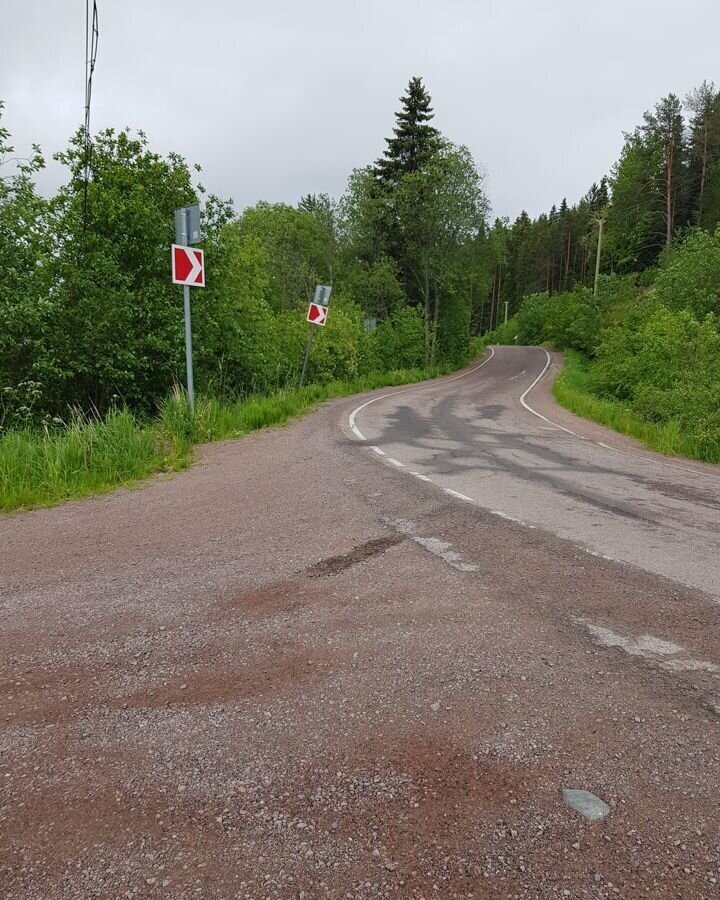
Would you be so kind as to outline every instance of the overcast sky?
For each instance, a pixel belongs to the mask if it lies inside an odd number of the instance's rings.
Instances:
[[[261,199],[294,203],[306,192],[325,192],[338,197],[352,168],[372,162],[381,152],[409,77],[421,74],[432,96],[437,125],[450,140],[467,145],[487,174],[487,187],[494,214],[514,217],[524,208],[535,216],[566,196],[572,203],[617,160],[624,130],[631,130],[659,97],[673,90],[682,96],[705,78],[720,82],[720,0],[453,0],[263,0],[251,3],[246,0],[98,0],[100,38],[92,107],[92,129],[110,126],[143,129],[158,152],[176,151],[203,166],[205,186],[244,207]],[[5,122],[19,151],[38,140],[48,155],[61,147],[83,118],[84,90],[85,0],[0,0],[0,98],[6,101]],[[43,175],[41,186],[50,190],[61,175],[55,167]]]

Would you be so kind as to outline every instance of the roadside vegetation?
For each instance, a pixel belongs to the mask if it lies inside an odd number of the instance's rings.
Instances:
[[[686,99],[687,121],[677,96],[663,98],[635,131],[627,135],[624,150],[611,175],[573,209],[564,204],[534,221],[521,218],[510,228],[498,222],[492,231],[504,250],[501,269],[504,291],[496,296],[494,307],[507,299],[513,318],[489,337],[502,343],[545,344],[566,352],[567,366],[554,387],[557,399],[574,412],[631,435],[659,451],[720,463],[720,92],[705,83]],[[590,248],[597,247],[600,218],[605,226],[597,294],[593,289],[595,261]]]
[[[200,443],[236,438],[265,427],[283,425],[315,408],[320,402],[386,386],[409,384],[444,374],[456,366],[447,365],[426,369],[407,369],[379,372],[352,380],[317,383],[300,388],[285,388],[271,394],[252,396],[233,402],[203,395],[196,397],[195,414],[190,415],[185,392],[178,386],[161,404],[157,416],[149,419],[133,413],[125,407],[111,410],[103,417],[87,418],[77,414],[66,426],[49,428],[30,426],[11,429],[0,435],[0,510],[8,511],[53,505],[64,500],[108,491],[120,486],[130,487],[156,473],[177,471],[187,468],[193,460],[193,448]]]
[[[337,201],[325,195],[304,195],[296,205],[259,203],[237,215],[231,203],[205,194],[193,171],[178,154],[157,155],[145,135],[107,129],[88,140],[81,130],[56,157],[69,174],[66,183],[49,199],[37,193],[34,179],[45,162],[38,146],[28,156],[14,155],[8,132],[0,127],[0,474],[0,508],[7,510],[55,502],[187,466],[194,443],[236,436],[265,425],[280,424],[329,397],[425,378],[466,364],[471,354],[471,297],[488,289],[486,202],[481,174],[466,147],[451,144],[434,126],[430,96],[419,78],[411,79],[385,150],[374,163],[351,173],[346,193]],[[170,282],[169,247],[174,239],[174,208],[202,200],[207,288],[192,291],[193,348],[198,401],[192,418],[180,387],[185,380],[182,292]],[[297,390],[308,331],[305,313],[317,282],[334,286],[328,324],[316,332],[304,390]]]
[[[418,77],[408,84],[384,152],[372,163],[351,173],[342,198],[308,193],[296,205],[260,203],[237,214],[231,202],[207,194],[182,156],[155,154],[146,135],[109,129],[91,137],[79,131],[56,157],[68,177],[53,197],[41,196],[34,182],[45,161],[39,147],[16,154],[0,118],[0,473],[0,510],[57,502],[188,466],[195,443],[230,437],[298,415],[328,397],[416,379],[462,366],[490,342],[546,343],[568,352],[568,368],[557,384],[558,399],[576,411],[635,435],[661,450],[720,462],[720,93],[706,82],[682,103],[674,94],[662,99],[627,138],[618,164],[572,207],[564,200],[546,215],[489,222],[483,176],[467,148],[450,142],[434,127],[430,95]],[[174,208],[202,200],[207,287],[192,293],[197,410],[191,419],[181,388],[185,376],[181,290],[169,282],[169,247],[174,238]],[[305,313],[316,283],[333,284],[329,323],[316,334],[305,390],[297,389],[308,330]],[[592,289],[601,219],[604,229],[598,294]]]

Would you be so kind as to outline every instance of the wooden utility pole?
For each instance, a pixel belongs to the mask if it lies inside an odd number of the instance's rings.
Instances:
[[[597,222],[599,227],[598,236],[598,241],[596,257],[595,277],[594,284],[594,296],[597,296],[600,271],[600,265],[602,246],[602,241],[604,221],[605,221],[604,216],[599,216]]]

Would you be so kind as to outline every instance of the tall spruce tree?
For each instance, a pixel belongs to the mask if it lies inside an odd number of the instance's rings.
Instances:
[[[402,108],[396,115],[396,125],[393,131],[393,137],[386,139],[387,147],[383,155],[374,165],[374,175],[383,187],[395,189],[404,175],[420,171],[433,157],[439,147],[439,131],[430,122],[434,116],[430,95],[423,84],[422,79],[416,76],[410,80],[406,94],[401,98]]]

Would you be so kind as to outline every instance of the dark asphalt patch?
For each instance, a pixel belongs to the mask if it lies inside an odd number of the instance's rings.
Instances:
[[[330,557],[314,565],[305,571],[306,577],[325,577],[338,574],[354,565],[384,552],[390,548],[400,543],[405,539],[403,535],[394,535],[382,538],[370,540],[362,544],[345,554]]]

